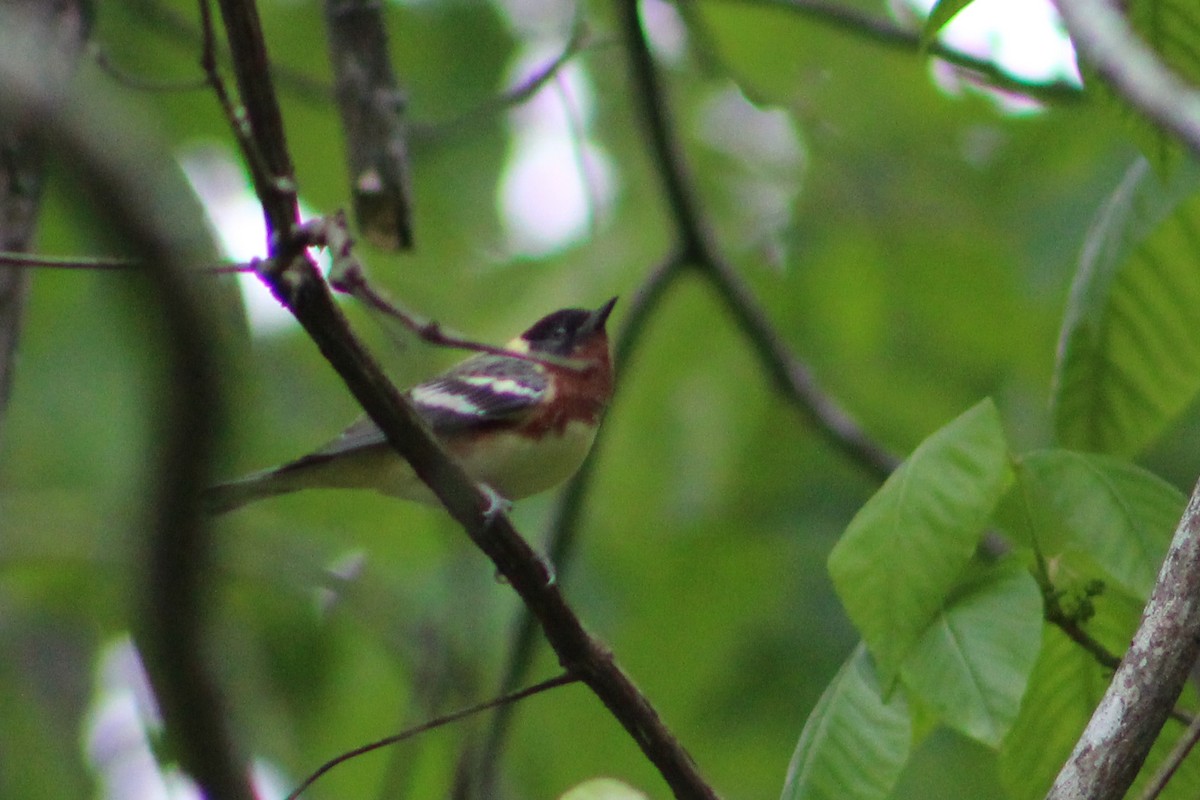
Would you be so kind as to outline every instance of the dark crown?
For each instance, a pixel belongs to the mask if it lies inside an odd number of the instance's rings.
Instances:
[[[603,332],[607,318],[616,300],[614,298],[599,309],[592,311],[584,309],[565,309],[557,311],[541,319],[522,334],[522,338],[527,341],[532,349],[553,354],[566,356],[570,354],[576,345],[592,334],[598,332]]]

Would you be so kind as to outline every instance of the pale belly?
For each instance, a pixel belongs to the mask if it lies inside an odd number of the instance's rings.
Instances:
[[[464,468],[473,479],[486,484],[507,499],[514,500],[540,493],[563,482],[577,471],[591,448],[595,435],[595,427],[572,421],[565,429],[562,435],[551,433],[536,442],[526,437],[513,434],[501,434],[484,452],[461,458]]]
[[[537,442],[515,434],[496,434],[484,448],[471,448],[469,453],[455,453],[467,473],[474,481],[486,484],[506,499],[515,500],[543,492],[565,481],[579,468],[591,447],[595,436],[595,427],[572,421],[561,435],[550,433]],[[338,479],[321,481],[327,485],[356,486],[377,489],[387,495],[432,504],[437,502],[431,491],[414,474],[408,464],[390,450],[380,448],[364,458],[360,456],[350,470],[340,469]]]

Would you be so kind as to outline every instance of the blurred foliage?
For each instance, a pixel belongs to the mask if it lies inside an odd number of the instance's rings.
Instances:
[[[941,92],[921,59],[780,9],[708,0],[685,30],[686,48],[658,50],[678,129],[708,222],[790,346],[877,440],[902,453],[989,395],[1014,453],[1052,444],[1051,383],[1062,310],[1088,227],[1134,156],[1118,125],[1087,103],[1015,115],[976,91]],[[565,590],[727,799],[773,797],[782,789],[801,729],[829,685],[826,704],[855,704],[868,683],[854,632],[825,568],[838,536],[877,487],[866,473],[827,447],[764,379],[762,368],[707,286],[688,275],[672,287],[622,374],[585,513],[582,544]],[[495,693],[518,605],[487,564],[443,514],[366,494],[316,493],[269,501],[217,522],[220,552],[212,604],[212,646],[241,740],[286,788],[337,753]],[[140,339],[125,275],[42,271],[36,277],[14,396],[4,421],[0,469],[0,797],[97,797],[101,783],[94,744],[104,654],[130,625],[153,399],[147,389],[156,343]],[[394,255],[359,247],[375,282],[407,306],[485,341],[502,341],[550,309],[630,296],[672,245],[672,225],[630,96],[632,89],[608,4],[580,4],[593,43],[571,61],[590,84],[589,137],[606,153],[616,196],[584,238],[547,255],[514,255],[496,199],[513,141],[508,113],[458,120],[517,83],[511,65],[537,37],[561,46],[573,22],[553,4],[484,4],[441,0],[389,7],[392,46],[412,122],[416,251]],[[357,414],[347,392],[295,327],[273,334],[241,333],[228,355],[228,424],[221,471],[230,476],[296,456],[329,439]],[[660,798],[667,790],[625,734],[586,690],[574,685],[521,703],[502,778],[512,797],[549,798],[602,774]],[[348,203],[337,118],[321,86],[330,80],[319,6],[311,2],[260,1],[303,201],[321,213]],[[124,0],[99,6],[95,39],[123,70],[149,79],[186,81],[199,77],[195,6],[182,0]],[[1046,752],[994,751],[942,729],[925,734],[897,779],[896,797],[997,797],[1046,772]],[[474,720],[341,766],[305,794],[310,798],[448,796],[460,749],[484,730]],[[182,153],[201,144],[233,148],[224,119],[206,91],[141,94],[163,137]],[[100,254],[102,244],[62,179],[51,185],[39,243],[45,253]],[[349,313],[402,385],[416,381],[458,357],[392,335],[357,308]],[[1142,461],[1184,489],[1196,472],[1200,423],[1184,412]],[[1034,671],[1057,704],[1076,702],[1046,688],[1083,672],[1101,686],[1100,670],[1051,630]],[[552,499],[535,498],[514,509],[518,528],[538,538]],[[1013,729],[1047,736],[1025,706]],[[670,7],[652,2],[645,13],[680,26]],[[548,677],[558,665],[543,651],[534,673]],[[1082,710],[1096,687],[1074,685]],[[1077,731],[1077,711],[1053,724]]]

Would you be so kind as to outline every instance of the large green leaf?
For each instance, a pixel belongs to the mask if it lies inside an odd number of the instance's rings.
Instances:
[[[1025,697],[1016,720],[1000,748],[999,767],[1001,781],[1013,800],[1043,797],[1070,752],[1108,682],[1102,670],[1089,654],[1056,629],[1046,627],[1041,654],[1030,677]]]
[[[1111,673],[1099,666],[1091,656],[1056,628],[1046,626],[1041,654],[1030,678],[1028,689],[1016,722],[1001,746],[998,760],[1000,779],[1011,800],[1034,800],[1044,796],[1066,760],[1109,682]],[[1182,732],[1182,726],[1169,720],[1128,796],[1140,798],[1146,783],[1162,763]],[[1200,762],[1186,758],[1160,797],[1180,800],[1195,798],[1200,790]],[[1137,610],[1133,608],[1113,608],[1098,621],[1103,626],[1123,629],[1127,638],[1137,620]]]
[[[1022,457],[1017,468],[1017,481],[1024,498],[1039,549],[1048,556],[1086,557],[1095,563],[1109,579],[1135,598],[1146,599],[1150,594],[1174,530],[1184,508],[1185,498],[1177,489],[1146,470],[1113,457],[1060,450],[1044,450]]]
[[[797,77],[803,72],[804,58],[795,45],[806,38],[806,24],[803,18],[790,9],[763,5],[738,5],[721,2],[703,2],[696,5],[687,12],[694,15],[691,24],[702,26],[702,39],[713,47],[732,77],[736,80],[746,94],[757,102],[788,103],[794,98]]]
[[[1200,388],[1200,332],[1193,315],[1200,302],[1200,194],[1200,172],[1193,163],[1173,176],[1169,184],[1161,184],[1143,160],[1133,165],[1089,232],[1064,317],[1053,399],[1056,434],[1060,443],[1072,448],[1130,455],[1145,447],[1186,407]]]
[[[873,653],[886,683],[892,679],[911,648],[935,621],[978,544],[982,528],[1012,476],[1007,447],[997,412],[990,399],[982,401],[925,440],[856,515],[829,557],[829,570],[840,598]]]
[[[989,746],[998,746],[1016,718],[1031,670],[1040,651],[1042,627],[1040,592],[1034,580],[1020,564],[1012,561],[992,570],[950,602],[927,629],[904,663],[900,674],[905,687],[917,695],[948,726]]]
[[[911,724],[906,704],[901,693],[895,692],[885,701],[878,677],[867,649],[860,644],[826,689],[806,723],[791,761],[782,794],[782,800],[818,800],[825,798],[864,800],[887,797],[898,779],[911,751]]]

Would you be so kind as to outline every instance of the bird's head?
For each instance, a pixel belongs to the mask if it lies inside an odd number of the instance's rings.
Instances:
[[[520,349],[533,355],[544,354],[568,358],[586,358],[597,355],[601,349],[607,357],[608,347],[605,326],[608,317],[617,301],[615,297],[596,310],[576,309],[563,309],[548,315],[540,320],[523,333],[518,340]]]

